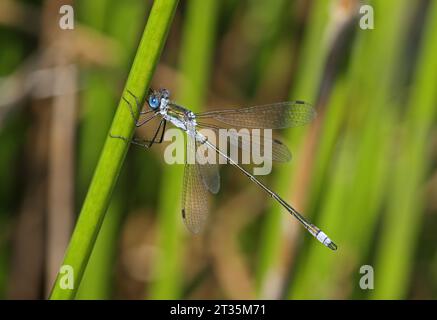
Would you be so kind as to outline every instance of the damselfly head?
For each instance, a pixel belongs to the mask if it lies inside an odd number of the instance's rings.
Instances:
[[[158,90],[150,90],[150,92],[148,98],[148,103],[151,109],[155,110],[159,109],[159,108],[161,104],[161,99],[169,100],[170,92],[166,89],[160,89]]]

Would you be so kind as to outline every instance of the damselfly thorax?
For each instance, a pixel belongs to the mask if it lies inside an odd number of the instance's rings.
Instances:
[[[162,117],[167,121],[168,121],[178,128],[182,129],[182,130],[187,132],[187,134],[193,137],[198,136],[203,141],[202,135],[196,135],[196,125],[197,127],[196,115],[192,111],[174,103],[171,103],[169,99],[169,93],[167,89],[163,89],[155,95],[162,97],[160,99],[159,112]]]

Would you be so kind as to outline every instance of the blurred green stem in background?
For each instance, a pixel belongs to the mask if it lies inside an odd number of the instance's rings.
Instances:
[[[289,298],[296,299],[343,298],[352,293],[340,288],[345,279],[356,279],[361,265],[369,263],[369,251],[381,211],[389,176],[394,138],[399,106],[391,100],[392,90],[399,89],[402,77],[397,66],[400,63],[405,42],[405,30],[408,25],[411,2],[403,0],[393,5],[394,1],[372,1],[375,12],[375,20],[379,21],[378,27],[371,31],[359,30],[353,48],[346,78],[346,97],[339,100],[334,97],[327,106],[327,113],[337,108],[336,103],[347,103],[347,125],[339,137],[342,146],[337,154],[332,156],[330,171],[324,188],[325,192],[319,195],[318,216],[317,224],[332,231],[342,248],[342,254],[336,257],[328,255],[312,243],[308,244],[300,258],[289,292]],[[327,122],[322,129],[322,136],[329,130]],[[360,287],[357,279],[349,290]]]
[[[253,54],[250,58],[245,77],[247,77],[246,91],[251,98],[258,90],[259,85],[262,84],[263,79],[268,71],[267,69],[271,66],[273,54],[278,45],[280,39],[280,35],[284,25],[283,21],[286,16],[288,1],[284,0],[277,0],[273,1],[254,1],[250,3],[243,21],[244,34],[248,40],[250,48],[252,47]],[[256,28],[257,32],[252,32]]]
[[[76,202],[79,206],[84,199],[102,148],[113,117],[114,110],[108,107],[116,103],[111,77],[111,73],[95,66],[91,66],[80,72],[86,84],[86,89],[81,93],[80,98],[81,115],[77,150],[78,156],[76,173],[77,179],[77,191]],[[98,299],[110,298],[108,289],[111,285],[110,276],[112,269],[108,263],[111,255],[108,251],[115,245],[108,235],[107,221],[116,221],[117,214],[122,214],[112,209],[114,202],[120,202],[115,192],[107,212],[89,260],[76,296],[77,299],[93,298]],[[93,28],[104,34],[105,26],[109,19],[108,11],[111,4],[111,0],[102,0],[90,1],[82,0],[77,2],[77,19],[88,26]]]
[[[424,190],[425,174],[430,165],[428,151],[428,143],[432,127],[435,122],[437,98],[435,91],[435,85],[437,81],[437,60],[435,56],[437,49],[437,43],[435,35],[437,28],[437,1],[431,1],[417,62],[413,83],[407,105],[408,109],[403,123],[399,148],[398,160],[394,168],[394,175],[390,190],[387,211],[383,221],[381,240],[378,244],[378,253],[376,259],[375,268],[376,282],[371,297],[375,299],[405,299],[408,295],[410,274],[415,257],[418,236],[424,211]]]
[[[108,136],[103,149],[92,181],[66,254],[63,265],[71,266],[74,272],[74,282],[73,289],[63,289],[66,275],[59,273],[54,285],[50,299],[74,299],[93,248],[110,201],[111,195],[128,149],[130,145],[119,139],[113,139]],[[157,64],[178,2],[177,0],[156,0],[153,6],[139,46],[126,84],[124,92],[128,89],[136,95],[139,100],[143,100]],[[134,132],[135,127],[127,106],[121,98],[110,130],[112,134],[119,135],[131,138]]]
[[[28,115],[7,115],[4,114],[0,116],[0,201],[0,300],[7,299],[7,292],[8,278],[11,274],[10,269],[11,250],[9,246],[11,242],[8,238],[3,236],[7,233],[8,228],[13,220],[11,218],[11,212],[13,212],[13,204],[16,200],[16,194],[19,194],[18,190],[19,181],[14,174],[22,164],[20,161],[21,146],[23,145],[26,134],[26,120],[29,121]],[[8,29],[2,28],[0,31],[0,41],[1,45],[0,56],[0,79],[12,72],[26,56],[25,48],[19,38],[15,36]]]
[[[296,79],[296,86],[291,89],[290,100],[305,100],[313,105],[316,101],[324,65],[329,48],[327,41],[323,41],[329,18],[329,10],[331,3],[327,1],[315,1],[308,20],[308,26],[299,56],[299,67]],[[277,271],[281,269],[284,241],[290,241],[288,237],[284,239],[283,232],[277,232],[281,229],[282,219],[290,219],[286,212],[274,203],[266,215],[264,224],[256,274],[256,280],[258,295],[263,298],[279,298],[278,294],[281,288],[275,288],[273,292],[266,292],[271,290],[272,277],[276,277],[277,272],[282,272],[281,276],[285,279],[287,275],[287,270]],[[275,182],[273,188],[287,200],[291,200],[289,196],[294,174],[298,164],[299,154],[293,153],[293,162],[277,169]],[[287,143],[291,148],[298,150],[307,128],[294,128],[288,132]]]
[[[184,26],[180,60],[182,81],[178,89],[177,102],[196,112],[200,111],[200,107],[204,102],[210,77],[211,61],[213,54],[218,6],[219,0],[192,0],[187,3],[187,15]],[[150,297],[156,299],[174,299],[181,298],[184,272],[182,270],[182,253],[183,245],[181,241],[181,230],[180,226],[182,221],[181,212],[180,196],[182,190],[183,166],[177,165],[165,166],[159,208],[159,219],[158,223],[159,245],[161,254],[156,263],[157,279],[152,287]]]

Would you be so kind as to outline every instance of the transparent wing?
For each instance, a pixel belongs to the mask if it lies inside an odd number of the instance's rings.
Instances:
[[[217,161],[214,163],[210,163],[208,162],[200,164],[201,163],[197,163],[198,169],[200,172],[203,182],[205,186],[211,193],[216,194],[219,192],[220,186],[220,178],[218,162],[217,158],[215,157]],[[197,155],[204,155],[208,147],[204,144],[203,145],[196,141],[196,149]],[[208,152],[214,152],[215,156],[215,151],[210,149],[209,148]]]
[[[187,156],[187,163],[185,164],[183,181],[182,204],[182,214],[183,220],[189,231],[196,234],[200,232],[203,228],[207,219],[208,213],[208,192],[203,179],[199,165],[196,162],[192,163],[191,164]],[[195,143],[192,137],[188,136],[187,148],[187,152],[193,152],[190,154],[195,155]]]
[[[247,152],[249,155],[254,152],[259,155],[263,155],[266,159],[278,162],[287,162],[291,160],[292,156],[290,151],[287,146],[280,141],[274,138],[270,138],[260,134],[261,133],[239,131],[227,130],[226,133],[227,137],[226,137],[230,144],[230,148],[238,148],[245,152]],[[214,131],[218,139],[223,139],[220,136],[219,128],[211,125],[203,124],[199,124],[199,127],[212,130]],[[271,150],[268,150],[267,144],[271,146]]]
[[[246,152],[251,152],[260,155],[262,154],[267,159],[278,162],[287,162],[291,160],[291,153],[287,146],[280,141],[273,138],[269,138],[258,133],[249,133],[245,132],[227,131],[230,136],[230,143],[232,146],[236,146]],[[269,150],[268,146],[271,146],[271,150]]]
[[[277,129],[293,127],[304,125],[312,121],[316,115],[314,108],[310,104],[300,101],[293,101],[291,102],[284,102],[266,105],[257,106],[235,109],[212,111],[196,114],[196,118],[201,119],[206,119],[211,118],[226,124],[238,127],[249,128],[264,128]]]

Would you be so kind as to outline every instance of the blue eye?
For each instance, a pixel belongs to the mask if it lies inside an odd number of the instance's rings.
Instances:
[[[149,104],[152,109],[155,109],[159,107],[159,102],[158,98],[154,96],[150,96],[149,99]]]

